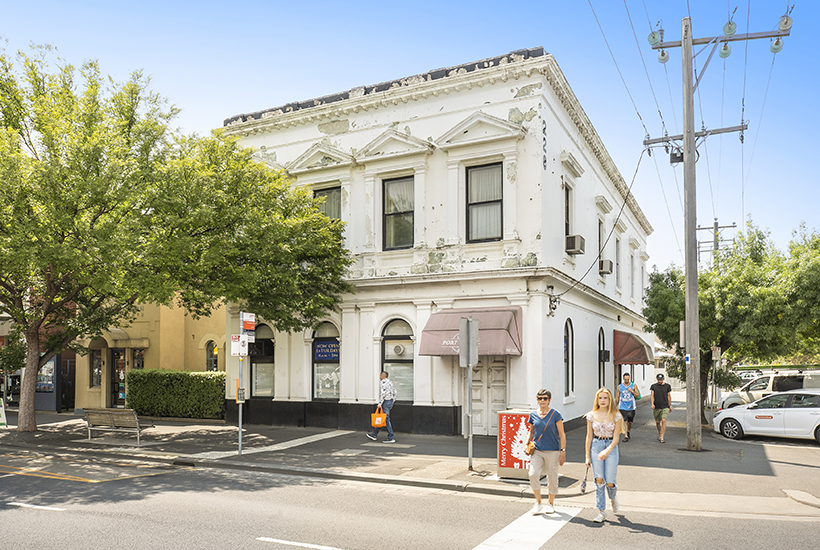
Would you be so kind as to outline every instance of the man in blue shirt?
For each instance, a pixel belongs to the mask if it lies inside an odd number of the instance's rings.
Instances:
[[[618,385],[618,392],[616,396],[619,411],[626,423],[626,428],[627,432],[623,442],[629,441],[631,436],[630,433],[636,410],[636,400],[640,395],[638,388],[630,380],[630,374],[626,372],[623,376],[623,383]]]

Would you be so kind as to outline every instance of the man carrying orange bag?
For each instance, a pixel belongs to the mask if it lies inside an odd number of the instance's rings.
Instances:
[[[384,371],[380,373],[380,383],[379,402],[377,406],[376,414],[379,414],[379,407],[386,416],[384,423],[387,429],[387,438],[383,443],[395,443],[394,435],[390,418],[390,412],[397,396],[397,393],[393,384],[388,378],[388,373]],[[369,439],[376,441],[381,426],[375,426],[377,419],[375,413],[372,418],[374,426],[373,431],[366,434]]]

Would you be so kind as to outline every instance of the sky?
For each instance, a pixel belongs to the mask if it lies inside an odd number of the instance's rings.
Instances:
[[[32,44],[52,44],[65,60],[75,65],[98,59],[102,73],[124,81],[134,69],[151,76],[151,88],[182,110],[175,124],[184,132],[203,134],[220,127],[226,118],[508,53],[515,50],[542,46],[554,57],[655,231],[648,239],[649,266],[684,265],[683,164],[671,165],[663,148],[646,155],[643,139],[682,133],[681,48],[668,49],[669,61],[662,65],[646,39],[650,32],[662,27],[666,41],[681,40],[681,19],[690,16],[695,38],[718,36],[731,16],[739,34],[772,31],[792,4],[775,0],[592,0],[524,2],[457,1],[365,2],[196,1],[184,1],[0,0],[0,37],[8,54]],[[793,6],[793,28],[780,54],[770,53],[770,39],[731,42],[732,54],[725,60],[714,54],[695,93],[695,127],[713,130],[749,122],[741,144],[739,132],[710,136],[697,146],[697,217],[699,226],[738,225],[721,231],[721,238],[730,239],[749,221],[769,232],[775,245],[784,251],[801,223],[817,231],[820,188],[814,164],[814,133],[820,126],[817,106],[820,57],[809,26],[818,23],[820,3],[805,0]],[[696,71],[699,75],[712,48],[694,47]],[[697,231],[699,241],[712,241],[712,232]]]

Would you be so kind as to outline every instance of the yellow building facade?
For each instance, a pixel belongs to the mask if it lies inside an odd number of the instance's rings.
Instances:
[[[133,369],[158,369],[199,372],[225,370],[225,323],[226,315],[224,306],[215,309],[210,316],[195,319],[182,308],[148,305],[143,305],[133,323],[127,327],[109,329],[99,338],[81,343],[88,348],[87,354],[76,356],[76,373],[74,382],[75,412],[87,407],[125,407],[125,377]]]

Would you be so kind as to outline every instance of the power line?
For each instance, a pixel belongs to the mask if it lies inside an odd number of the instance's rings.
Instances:
[[[637,115],[646,134],[649,135],[648,129],[646,127],[635,102],[629,89],[612,50],[592,4],[591,0],[588,0],[589,5],[609,52],[628,95]]]

